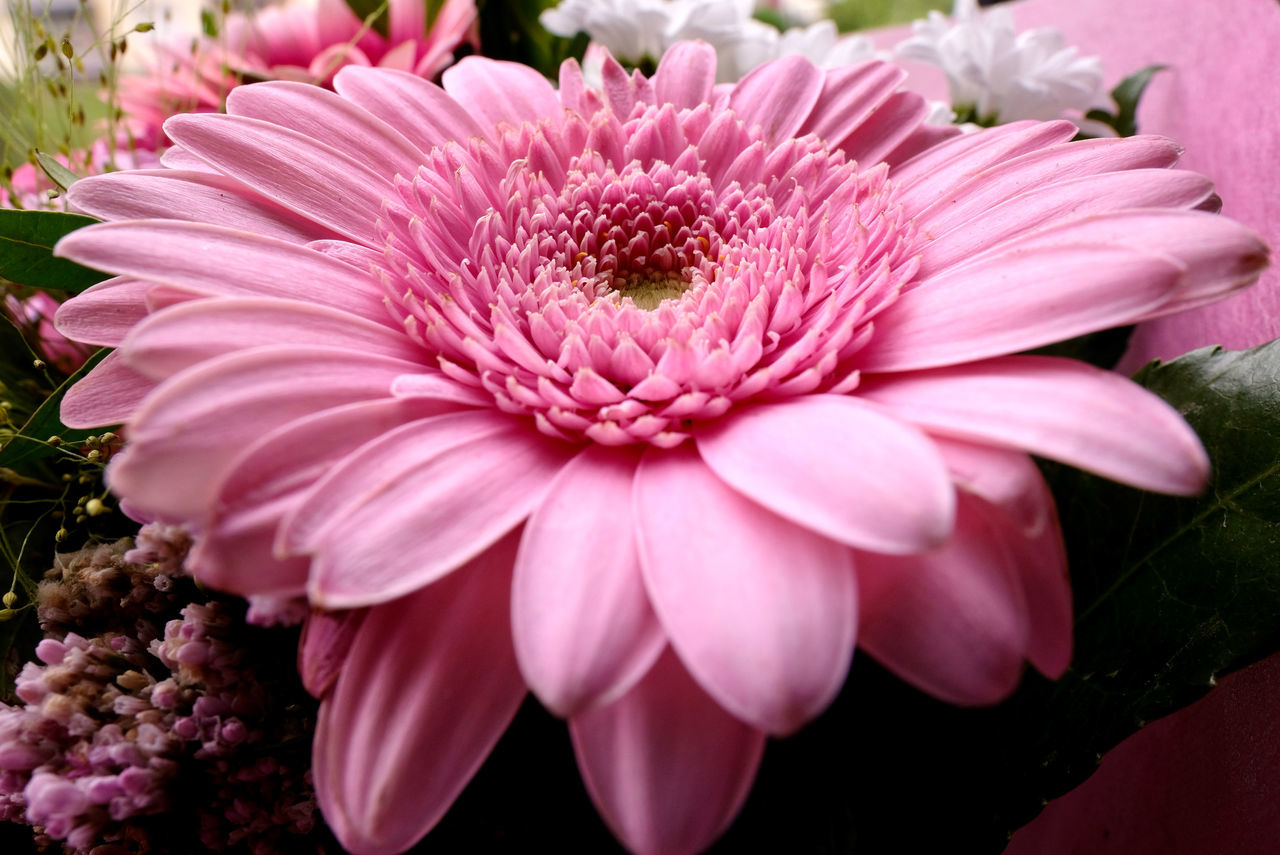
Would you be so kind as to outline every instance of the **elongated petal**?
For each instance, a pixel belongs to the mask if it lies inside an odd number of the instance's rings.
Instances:
[[[155,388],[155,383],[127,366],[120,358],[118,352],[111,352],[85,376],[67,391],[61,403],[60,417],[64,424],[73,428],[88,428],[121,424],[128,420],[138,408],[146,395]]]
[[[340,340],[344,347],[409,363],[429,358],[423,349],[390,327],[336,309],[294,301],[268,298],[246,297],[193,301],[169,308],[138,324],[123,344],[126,361],[141,373],[159,379],[225,353],[268,345],[323,346]]]
[[[909,92],[897,92],[892,95],[842,141],[840,148],[853,161],[873,164],[883,160],[893,151],[910,140],[922,124],[928,113],[928,106],[920,96]]]
[[[837,147],[866,120],[876,108],[888,98],[906,75],[901,69],[887,63],[864,63],[857,65],[827,70],[821,94],[801,129],[807,133],[812,133],[827,142],[829,147]]]
[[[257,439],[228,463],[226,476],[218,486],[210,512],[201,522],[202,534],[187,560],[187,570],[206,585],[242,595],[285,590],[303,594],[310,565],[310,558],[288,556],[274,549],[283,517],[295,511],[307,491],[334,467],[332,462],[354,452],[360,446],[408,422],[453,408],[429,402],[382,399],[360,402],[323,411],[294,420]]]
[[[563,111],[554,89],[544,77],[532,68],[518,63],[481,61],[469,56],[445,71],[441,79],[445,90],[483,124],[493,127],[503,123],[536,122],[545,118],[559,118]]]
[[[60,306],[55,316],[55,327],[62,335],[77,341],[113,347],[118,346],[134,325],[147,316],[146,294],[152,283],[124,277],[115,277],[92,286]]]
[[[761,66],[747,74],[734,88],[730,96],[729,105],[748,129],[758,126],[763,137],[769,144],[776,144],[793,136],[809,116],[823,89],[823,73],[807,59],[793,54]]]
[[[1073,633],[1072,594],[1068,578],[1067,558],[1053,498],[1036,464],[1025,453],[959,441],[934,438],[958,486],[988,504],[988,516],[1003,537],[1023,593],[1027,617],[1026,658],[1047,676],[1056,680],[1070,663]]]
[[[484,138],[489,135],[462,106],[437,85],[414,75],[397,71],[347,66],[338,72],[334,80],[335,89],[344,97],[357,104],[395,129],[420,148],[427,150],[451,141],[468,140],[474,137]]]
[[[384,200],[396,198],[389,176],[374,172],[347,154],[297,132],[268,122],[223,114],[190,114],[176,116],[165,122],[165,132],[178,143],[213,164],[221,172],[249,186],[279,205],[325,226],[346,237],[369,246],[380,245],[376,226]]]
[[[637,455],[592,445],[564,467],[527,523],[518,557],[513,585],[512,622],[518,660],[531,690],[553,711],[567,718],[587,706],[608,702],[629,689],[649,669],[667,641],[648,601],[636,548],[631,500]]]
[[[799,525],[850,546],[890,553],[919,552],[941,544],[951,532],[955,495],[940,456],[924,434],[852,397],[833,395],[816,395],[741,410],[727,416],[696,438],[699,454],[716,475],[743,495]]]
[[[372,604],[396,598],[452,572],[522,522],[538,504],[554,476],[571,456],[571,447],[543,438],[527,427],[491,411],[461,411],[418,421],[389,432],[348,457],[315,487],[285,525],[283,543],[289,550],[314,553],[310,596],[313,602],[340,609]]]
[[[987,264],[942,272],[903,294],[877,318],[876,336],[859,355],[859,367],[865,372],[907,371],[956,364],[1029,349],[1131,321],[1161,304],[1177,287],[1186,268],[1171,257],[1103,246],[1078,245],[1011,249],[988,260]]]
[[[258,236],[239,229],[175,221],[147,220],[132,222],[106,223],[77,230],[58,242],[56,253],[86,265],[160,283],[169,283],[202,295],[252,295],[284,297],[322,304],[385,323],[387,316],[378,285],[370,274],[315,251],[272,238]],[[217,260],[209,255],[216,246]]]
[[[344,151],[355,152],[375,171],[385,175],[415,175],[426,154],[392,127],[339,95],[313,85],[290,81],[270,81],[258,86],[236,87],[227,95],[227,113],[272,122],[299,132],[314,140]]]
[[[112,461],[108,480],[137,507],[163,519],[191,519],[201,517],[228,465],[252,441],[279,426],[319,411],[359,401],[386,397],[393,378],[407,369],[403,362],[336,348],[260,348],[217,358],[167,380],[151,394],[131,422],[130,445]]]
[[[1001,700],[1017,685],[1028,632],[1024,600],[1004,541],[972,499],[962,494],[958,505],[956,532],[944,547],[922,555],[897,557],[873,553],[858,553],[858,578],[861,607],[858,646],[905,680],[951,704],[988,704]]]
[[[710,97],[715,78],[716,56],[714,48],[703,42],[686,42],[677,43],[664,52],[653,78],[654,89],[659,103],[670,103],[679,108],[692,109],[706,102]]]
[[[763,753],[765,735],[731,716],[700,688],[669,649],[635,688],[609,706],[585,712],[569,722],[577,761],[590,797],[617,837],[638,855],[692,855],[703,850],[725,830],[744,802]]]
[[[1177,412],[1164,401],[1122,377],[1075,361],[1045,357],[1018,356],[989,360],[976,364],[869,381],[858,393],[885,406],[899,416],[941,435],[1017,448],[1073,465],[1143,489],[1176,494],[1193,494],[1202,488],[1208,476],[1208,460],[1197,436]]]
[[[324,697],[337,679],[356,636],[357,630],[369,610],[360,609],[340,612],[312,611],[305,621],[298,648],[298,671],[304,686],[312,696],[320,699]]]
[[[260,235],[299,244],[336,236],[333,232],[282,207],[253,194],[249,188],[234,179],[215,173],[165,169],[134,171],[87,177],[76,182],[68,191],[68,202],[77,210],[106,221],[156,218],[173,219],[234,227]]]
[[[690,448],[647,453],[638,470],[634,498],[642,566],[652,602],[674,648],[702,686],[736,716],[769,733],[789,734],[821,711],[838,692],[848,668],[855,636],[856,604],[851,549],[781,518],[723,484]]]
[[[403,598],[372,609],[358,629],[332,693],[322,705],[315,735],[313,769],[318,800],[328,823],[346,849],[356,855],[389,855],[405,851],[437,823],[487,756],[516,713],[526,691],[515,662],[509,627],[510,574],[516,543],[514,534],[476,558],[458,573]]]

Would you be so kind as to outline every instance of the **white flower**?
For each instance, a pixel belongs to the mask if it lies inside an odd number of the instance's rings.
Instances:
[[[598,83],[598,68],[604,47],[616,58],[633,65],[659,60],[666,49],[678,41],[698,39],[711,43],[717,53],[717,82],[735,82],[756,66],[785,55],[800,54],[823,68],[851,64],[873,57],[871,41],[863,36],[840,37],[833,23],[827,20],[779,32],[776,28],[753,18],[754,0],[566,0],[540,14],[541,24],[550,32],[567,37],[585,31],[593,41],[582,66],[587,81]]]
[[[951,21],[936,11],[913,24],[913,36],[896,46],[899,56],[940,66],[948,78],[953,106],[962,116],[970,114],[983,123],[1006,122],[1024,119],[1048,120],[1062,117],[1065,111],[1082,111],[1107,103],[1102,91],[1102,68],[1098,57],[1079,57],[1075,48],[1066,46],[1061,32],[1047,27],[1017,34],[1010,11],[1000,8],[980,12],[974,0],[955,0]]]

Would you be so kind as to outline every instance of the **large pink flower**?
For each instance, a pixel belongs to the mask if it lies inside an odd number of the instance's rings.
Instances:
[[[1025,660],[1056,676],[1070,659],[1070,598],[1054,505],[1028,453],[1064,461],[1147,489],[1190,494],[1203,484],[1208,464],[1195,435],[1168,405],[1119,376],[1067,360],[1014,354],[1060,339],[1201,303],[1250,283],[1267,261],[1265,245],[1237,223],[1196,209],[1213,195],[1204,177],[1176,170],[1177,145],[1153,136],[1072,143],[1074,125],[1021,123],[943,140],[922,127],[925,103],[897,90],[901,72],[873,63],[826,72],[795,56],[762,67],[731,87],[715,87],[712,49],[689,43],[671,49],[651,80],[607,62],[602,91],[585,88],[576,63],[563,66],[558,90],[529,68],[468,58],[445,73],[442,88],[402,72],[352,67],[336,75],[336,93],[281,81],[233,90],[226,114],[172,118],[169,168],[82,180],[72,201],[109,222],[68,236],[59,253],[121,275],[68,302],[57,318],[65,334],[119,348],[64,399],[64,420],[76,426],[129,421],[131,444],[110,466],[110,485],[139,512],[195,526],[201,538],[190,565],[206,583],[245,594],[306,595],[328,613],[312,622],[303,651],[304,677],[324,698],[315,747],[315,777],[326,818],[355,853],[401,852],[435,825],[506,727],[528,688],[567,720],[588,791],[616,834],[636,852],[694,852],[715,839],[741,806],[768,735],[792,733],[825,707],[844,681],[855,643],[915,685],[955,703],[994,703],[1013,688]]]
[[[160,45],[146,72],[121,76],[118,100],[133,133],[144,147],[157,148],[162,140],[161,123],[175,113],[221,110],[228,91],[246,79],[284,79],[330,85],[336,71],[347,65],[390,67],[431,78],[453,61],[453,51],[471,37],[477,13],[475,0],[446,0],[428,25],[428,0],[387,0],[386,36],[361,22],[344,0],[289,0],[251,13],[233,13],[226,18],[217,37]]]

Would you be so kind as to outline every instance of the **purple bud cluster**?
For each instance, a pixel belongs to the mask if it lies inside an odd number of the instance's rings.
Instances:
[[[270,853],[313,850],[318,815],[309,776],[309,750],[316,706],[302,688],[294,665],[297,631],[249,626],[243,602],[202,594],[180,570],[187,539],[179,529],[146,526],[132,552],[128,541],[61,556],[40,587],[38,611],[46,636],[16,678],[17,705],[0,704],[0,819],[34,826],[37,845],[88,855],[198,851]]]

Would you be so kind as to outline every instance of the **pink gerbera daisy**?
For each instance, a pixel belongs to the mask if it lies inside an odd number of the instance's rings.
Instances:
[[[902,73],[877,62],[825,72],[794,56],[761,67],[734,86],[716,87],[714,51],[689,42],[670,49],[651,80],[607,61],[602,90],[587,88],[574,61],[562,66],[558,90],[529,68],[470,57],[444,73],[443,88],[405,73],[351,66],[335,76],[336,92],[279,81],[235,89],[223,114],[171,118],[169,168],[84,179],[71,190],[77,207],[110,221],[64,238],[59,254],[120,275],[71,300],[57,316],[66,335],[118,349],[65,397],[63,419],[78,427],[128,421],[130,444],[109,467],[110,486],[138,513],[194,527],[200,540],[189,565],[206,584],[248,595],[307,595],[319,610],[303,649],[304,676],[323,699],[313,757],[319,800],[339,839],[355,853],[402,852],[433,827],[495,744],[529,689],[568,722],[587,790],[614,832],[637,853],[695,852],[709,844],[738,812],[769,736],[792,733],[828,705],[845,678],[855,643],[916,686],[955,703],[993,703],[1013,689],[1025,660],[1055,677],[1069,662],[1071,621],[1063,550],[1052,501],[1029,453],[1063,461],[1146,489],[1189,494],[1204,485],[1208,463],[1197,439],[1176,411],[1123,377],[1068,360],[1014,354],[1055,341],[1198,304],[1250,283],[1266,263],[1266,247],[1238,223],[1198,209],[1214,199],[1207,179],[1174,169],[1178,147],[1157,137],[1072,142],[1071,123],[1020,123],[942,140],[922,126],[926,103],[897,89]]]
[[[428,23],[428,0],[387,0],[385,35],[358,18],[344,0],[288,0],[251,13],[228,14],[217,37],[159,46],[145,73],[120,76],[118,101],[140,146],[158,148],[162,121],[177,112],[220,111],[229,90],[245,80],[282,79],[328,85],[337,71],[347,65],[391,67],[431,79],[454,60],[453,52],[472,37],[477,12],[474,0],[446,0]]]

